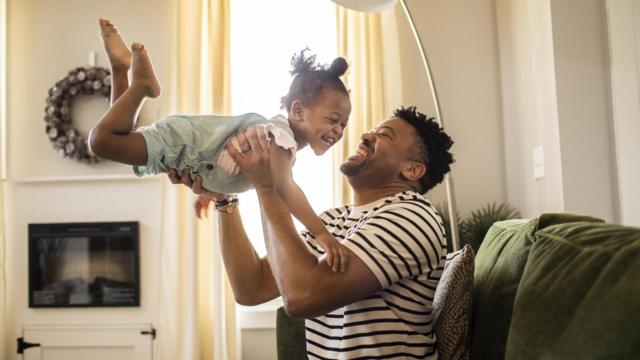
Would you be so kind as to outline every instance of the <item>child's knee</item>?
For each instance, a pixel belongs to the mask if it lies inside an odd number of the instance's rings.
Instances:
[[[94,127],[90,132],[88,138],[88,146],[91,153],[98,156],[103,156],[105,149],[107,141],[103,131],[100,131],[99,127]]]

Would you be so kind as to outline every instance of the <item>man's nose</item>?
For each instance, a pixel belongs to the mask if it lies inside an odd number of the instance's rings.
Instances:
[[[376,137],[375,136],[372,132],[366,132],[361,135],[361,140],[370,142],[374,142]]]

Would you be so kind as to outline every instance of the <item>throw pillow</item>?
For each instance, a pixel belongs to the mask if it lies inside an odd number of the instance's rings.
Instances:
[[[434,311],[435,328],[439,358],[444,360],[451,359],[469,359],[471,346],[471,317],[474,268],[474,253],[471,245],[465,245],[462,249],[448,254],[442,275],[436,290],[433,303]]]

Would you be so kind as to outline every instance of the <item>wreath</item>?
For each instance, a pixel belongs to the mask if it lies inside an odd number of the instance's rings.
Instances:
[[[79,67],[69,71],[67,76],[57,81],[55,85],[49,89],[45,110],[46,133],[54,148],[58,151],[60,155],[86,163],[95,163],[101,159],[89,153],[87,142],[73,125],[71,115],[71,110],[73,99],[76,95],[101,95],[109,98],[111,90],[111,77],[108,69],[99,67]]]

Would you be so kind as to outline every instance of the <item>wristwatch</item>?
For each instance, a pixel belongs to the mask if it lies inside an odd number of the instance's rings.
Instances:
[[[220,212],[223,212],[228,214],[232,214],[237,206],[239,201],[237,195],[233,194],[226,198],[221,200],[215,200],[214,203],[215,209]]]

